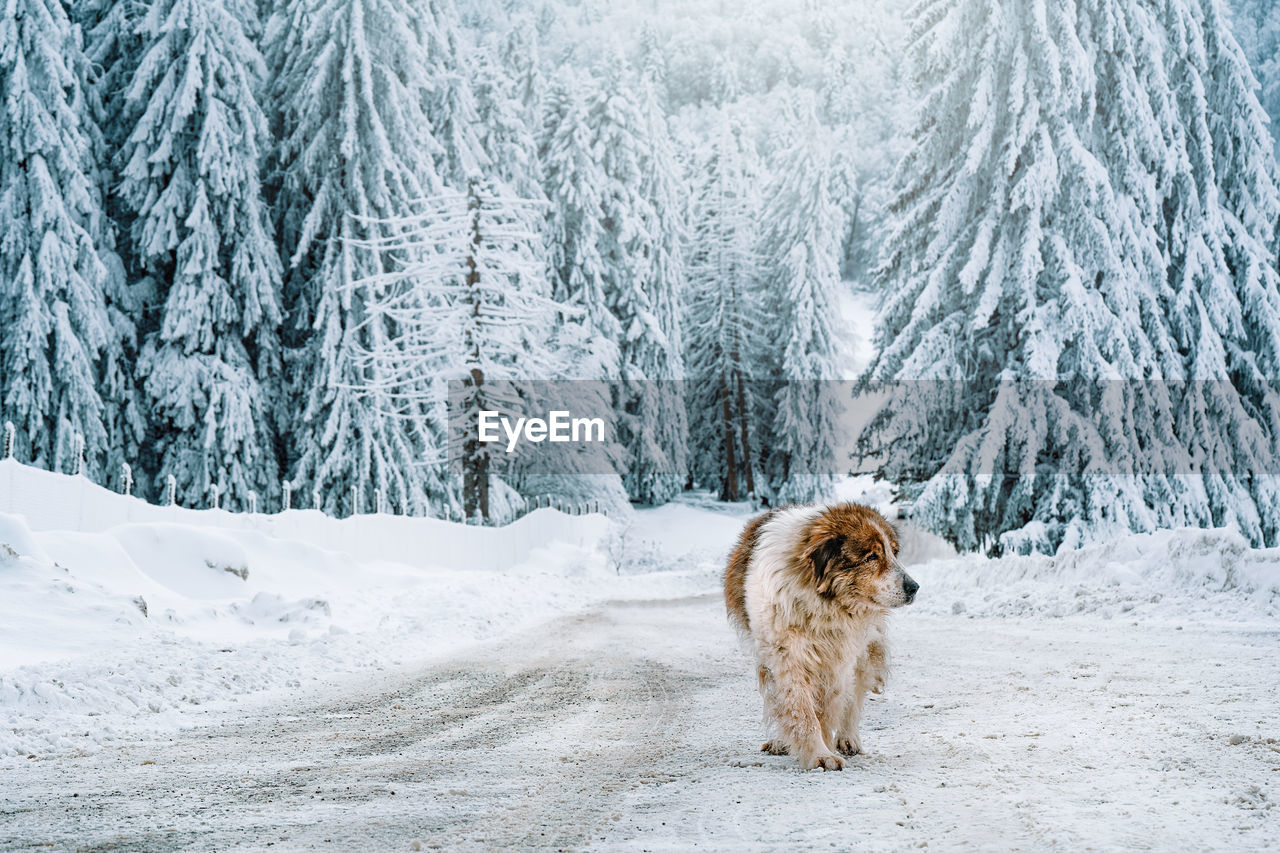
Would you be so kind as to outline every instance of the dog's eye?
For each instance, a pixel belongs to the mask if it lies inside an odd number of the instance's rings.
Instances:
[[[869,564],[876,561],[878,559],[878,555],[874,551],[864,556],[865,557],[861,560],[861,564]]]

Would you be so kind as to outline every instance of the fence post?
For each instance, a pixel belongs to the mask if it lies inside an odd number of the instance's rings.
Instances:
[[[375,513],[380,515],[385,512],[383,489],[379,488],[375,488],[374,492],[375,494]]]
[[[166,493],[166,506],[176,506],[176,477],[171,474],[167,476]]]
[[[257,497],[256,492],[251,490],[247,496],[248,510],[249,514],[257,514]]]
[[[75,458],[75,469],[74,474],[81,477],[84,473],[85,457],[85,440],[81,434],[77,433],[73,436],[73,451]]]
[[[351,516],[356,516],[359,512],[359,501],[360,503],[359,488],[356,484],[351,487]]]
[[[6,421],[4,427],[4,458],[9,459],[13,458],[16,433],[15,425],[10,421]]]
[[[220,494],[221,490],[218,484],[211,484],[209,490],[212,496],[212,509],[220,509]]]
[[[134,484],[131,466],[127,463],[121,463],[121,478],[122,494],[126,496],[131,495],[132,488]]]
[[[290,510],[291,506],[292,487],[290,481],[285,481],[282,485],[282,512]]]

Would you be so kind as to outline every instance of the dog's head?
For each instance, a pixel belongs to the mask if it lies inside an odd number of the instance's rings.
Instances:
[[[851,610],[858,606],[897,607],[912,603],[919,586],[906,572],[898,558],[899,544],[897,530],[874,509],[856,504],[841,504],[826,508],[811,525],[802,544],[802,558],[809,564],[819,594]]]

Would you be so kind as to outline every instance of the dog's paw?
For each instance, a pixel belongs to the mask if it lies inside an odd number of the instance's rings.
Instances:
[[[852,756],[861,753],[860,740],[856,737],[852,738],[842,737],[837,739],[836,744],[836,751],[845,756]]]
[[[780,740],[768,740],[761,746],[761,751],[773,755],[787,755],[789,751],[787,745]]]
[[[841,771],[844,767],[844,763],[841,758],[833,754],[829,754],[816,756],[808,762],[805,768],[806,770],[821,769],[825,771]]]

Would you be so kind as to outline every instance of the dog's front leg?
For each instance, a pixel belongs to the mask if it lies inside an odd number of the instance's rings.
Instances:
[[[855,683],[850,695],[846,698],[841,723],[838,729],[835,742],[837,751],[844,755],[849,756],[855,755],[861,752],[861,745],[859,733],[860,722],[866,693],[866,686],[861,677],[855,677]]]
[[[836,748],[842,755],[854,755],[862,752],[859,731],[867,692],[878,692],[883,689],[887,672],[887,655],[883,643],[874,640],[868,647],[867,655],[858,664],[854,673],[852,694],[848,697],[842,724],[837,733]]]
[[[790,753],[796,755],[804,769],[843,770],[843,761],[829,749],[825,740],[821,723],[819,719],[816,680],[800,661],[791,655],[784,654],[772,671],[775,693],[773,709],[778,727]]]

